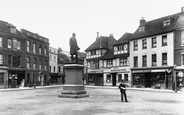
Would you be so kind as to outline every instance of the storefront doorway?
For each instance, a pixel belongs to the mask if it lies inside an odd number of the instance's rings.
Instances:
[[[149,88],[147,87],[151,88],[151,77],[150,73],[145,73],[145,87],[146,87]]]
[[[112,86],[116,86],[116,77],[117,73],[111,73],[112,75]]]
[[[11,71],[10,73],[9,71],[9,77],[8,84],[9,88],[13,88],[24,87],[25,83],[25,72],[15,72]]]

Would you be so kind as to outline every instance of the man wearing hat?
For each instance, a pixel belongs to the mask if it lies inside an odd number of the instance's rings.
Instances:
[[[125,102],[128,102],[126,92],[126,85],[124,84],[124,80],[121,80],[121,82],[119,86],[119,87],[121,94],[121,100],[123,103],[123,95],[125,99]]]

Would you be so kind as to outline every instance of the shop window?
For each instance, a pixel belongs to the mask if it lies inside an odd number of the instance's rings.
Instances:
[[[128,74],[124,74],[124,78],[125,82],[128,82]]]
[[[134,41],[134,51],[137,51],[138,49],[138,41]]]
[[[147,49],[147,41],[148,40],[144,39],[142,41],[142,49]]]
[[[3,56],[4,55],[0,54],[0,64],[3,64]]]
[[[152,66],[157,66],[157,55],[156,54],[152,54]]]
[[[156,48],[157,46],[157,42],[156,37],[153,37],[152,40],[152,48]]]
[[[167,53],[162,53],[162,65],[167,65]]]
[[[162,36],[162,46],[167,46],[167,35],[163,35],[165,36]]]
[[[122,78],[122,74],[118,74],[118,82],[121,82]]]
[[[107,83],[111,82],[111,75],[107,75],[106,81]]]
[[[135,74],[133,77],[133,85],[144,85],[144,75],[142,74]]]
[[[145,67],[147,66],[147,57],[148,56],[144,55],[142,57],[142,66]]]
[[[0,73],[0,84],[3,84],[4,82],[4,74],[2,73]]]
[[[138,57],[136,55],[134,58],[134,67],[138,67]]]

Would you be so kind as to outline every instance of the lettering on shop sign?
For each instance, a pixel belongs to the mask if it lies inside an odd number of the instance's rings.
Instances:
[[[9,69],[21,70],[25,70],[25,68],[12,67],[9,67]]]
[[[111,72],[126,72],[126,69],[112,69]]]
[[[133,70],[132,73],[146,73],[151,72],[151,70]]]
[[[92,70],[90,71],[88,72],[90,73],[103,73],[103,70]]]

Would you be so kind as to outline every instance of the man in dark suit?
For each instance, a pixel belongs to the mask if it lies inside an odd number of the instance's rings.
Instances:
[[[69,41],[70,49],[71,61],[74,62],[74,57],[73,57],[75,54],[75,62],[78,62],[78,54],[77,50],[80,50],[79,46],[78,48],[76,37],[75,39],[76,34],[74,33],[73,32],[72,36]]]
[[[128,102],[126,92],[126,85],[124,84],[124,80],[122,80],[119,86],[119,87],[121,94],[121,100],[123,103],[123,95],[125,99],[125,102]]]

